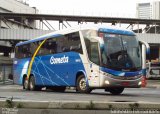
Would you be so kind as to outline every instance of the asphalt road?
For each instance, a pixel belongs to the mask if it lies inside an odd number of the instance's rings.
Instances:
[[[57,92],[42,90],[44,91],[26,91],[22,89],[22,86],[14,85],[0,85],[0,100],[5,100],[5,99],[13,97],[16,100],[22,100],[28,101],[26,100],[39,101],[87,101],[112,102],[150,102],[159,103],[160,101],[160,88],[129,88],[125,89],[123,93],[120,95],[111,95],[110,93],[106,92],[103,91],[105,90],[95,90],[90,94],[84,94],[76,93],[75,90],[66,90],[66,92],[62,93],[57,93]]]

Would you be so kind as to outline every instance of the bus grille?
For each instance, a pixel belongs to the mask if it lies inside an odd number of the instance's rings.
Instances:
[[[140,76],[112,76],[111,78],[123,80],[134,80],[139,78],[143,75],[138,75]]]

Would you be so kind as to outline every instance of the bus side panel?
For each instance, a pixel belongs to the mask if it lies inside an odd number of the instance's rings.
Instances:
[[[26,74],[27,75],[28,68],[30,60],[30,58],[26,58],[22,59],[14,59],[13,69],[14,83],[18,84],[22,84],[23,76]]]
[[[84,70],[84,68],[80,57],[78,53],[72,52],[65,52],[67,53],[62,53],[51,55],[39,56],[35,57],[35,59],[33,63],[32,70],[31,72],[35,75],[36,81],[36,85],[51,86],[75,86],[75,82],[77,71],[82,70]]]
[[[89,87],[99,87],[100,85],[99,69],[99,66],[93,63],[91,63],[87,60],[85,56],[81,57],[83,58],[83,63],[85,68],[84,72],[85,70],[85,74],[88,88]]]

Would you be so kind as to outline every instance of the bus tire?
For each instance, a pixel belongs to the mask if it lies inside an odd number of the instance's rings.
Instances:
[[[111,88],[110,87],[109,92],[114,95],[118,95],[122,93],[124,89],[122,86],[121,88],[119,87],[115,88]]]
[[[27,81],[27,76],[24,76],[23,79],[23,89],[25,90],[29,90],[28,79]]]
[[[78,77],[76,81],[76,91],[77,91],[81,93],[90,93],[92,91],[88,86],[87,88],[87,83],[84,75],[82,74],[79,76]]]
[[[37,91],[41,90],[41,87],[35,85],[35,77],[33,76],[31,76],[29,80],[29,90],[33,91]]]

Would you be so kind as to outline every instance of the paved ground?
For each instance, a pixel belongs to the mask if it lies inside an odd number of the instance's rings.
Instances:
[[[15,104],[21,103],[21,104],[24,108],[18,109],[20,108],[0,108],[0,113],[1,114],[29,114],[27,113],[34,114],[83,114],[81,113],[90,114],[111,114],[124,113],[128,113],[143,114],[140,112],[134,112],[135,110],[133,111],[129,109],[136,105],[134,103],[138,103],[139,106],[136,108],[136,111],[142,111],[142,112],[146,111],[146,113],[158,114],[160,113],[159,109],[160,105],[160,80],[149,80],[146,88],[128,88],[121,94],[123,95],[112,95],[109,93],[101,89],[97,90],[95,90],[90,94],[84,94],[76,93],[75,90],[67,90],[63,93],[59,93],[50,91],[42,90],[44,91],[26,91],[22,89],[22,87],[23,86],[7,84],[9,85],[0,85],[0,107],[3,106],[2,107],[6,106],[6,99],[13,97],[14,105],[19,106]],[[88,106],[94,106],[93,110],[88,110]],[[108,108],[112,105],[113,109]],[[91,105],[91,101],[94,103]],[[77,107],[82,107],[78,109],[77,108]],[[99,109],[100,110],[95,110],[95,109]]]
[[[29,101],[27,100],[38,101],[96,101],[119,102],[155,102],[159,103],[160,101],[160,84],[159,80],[151,80],[153,81],[148,81],[148,86],[145,88],[126,88],[122,95],[116,95],[114,96],[107,92],[104,92],[104,90],[95,90],[90,94],[84,94],[76,93],[75,90],[67,90],[67,91],[63,93],[59,93],[51,91],[28,91],[22,90],[22,86],[14,85],[0,85],[0,100],[3,100],[12,97],[17,100],[24,100]]]
[[[158,114],[160,113],[160,111],[154,110],[140,110],[142,111],[138,110],[134,111],[128,110],[78,110],[62,109],[19,109],[11,110],[10,113],[9,112],[9,111],[3,109],[3,111],[1,111],[1,108],[0,111],[1,112],[3,113],[1,114]]]
[[[147,86],[145,87],[150,88],[160,88],[160,79],[156,80],[147,80]]]

